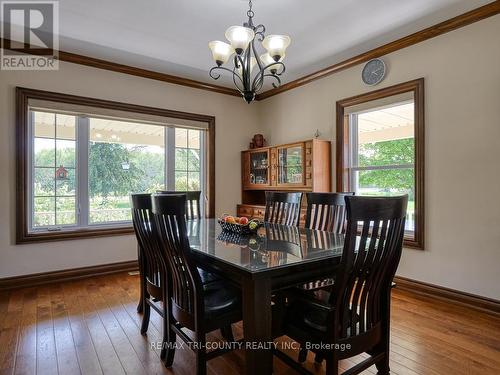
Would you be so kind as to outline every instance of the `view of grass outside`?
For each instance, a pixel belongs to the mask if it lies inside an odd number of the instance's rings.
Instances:
[[[90,118],[90,131],[88,165],[89,201],[89,224],[94,224],[127,221],[131,220],[129,194],[135,192],[154,192],[158,190],[165,190],[165,139],[163,126],[126,123],[120,124],[120,121],[96,119]],[[42,112],[34,112],[35,133],[33,155],[33,227],[77,225],[76,206],[77,185],[76,150],[76,117]],[[200,130],[175,129],[175,189],[180,191],[193,190],[201,190]],[[103,125],[109,126],[109,131],[103,130]],[[113,128],[120,129],[114,133]]]
[[[201,190],[200,177],[201,166],[200,141],[201,131],[190,129],[175,129],[175,191],[194,191]]]
[[[415,177],[414,173],[415,153],[413,130],[413,103],[410,103],[365,113],[358,115],[358,146],[353,157],[357,163],[352,174],[352,183],[358,195],[381,196],[391,196],[408,194],[409,200],[408,204],[406,229],[414,231],[415,185]]]
[[[34,149],[33,172],[33,227],[72,225],[76,224],[76,188],[75,184],[76,172],[76,143],[75,139],[76,120],[75,116],[51,113],[33,112],[33,119],[35,124],[33,145]]]

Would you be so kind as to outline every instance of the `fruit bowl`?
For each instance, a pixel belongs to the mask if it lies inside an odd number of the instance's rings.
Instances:
[[[237,223],[232,216],[225,216],[217,220],[224,232],[230,232],[241,235],[247,235],[256,233],[258,229],[263,224],[259,220],[253,219],[248,221],[244,224]]]

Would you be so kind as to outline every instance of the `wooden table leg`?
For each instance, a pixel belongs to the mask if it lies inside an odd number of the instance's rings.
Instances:
[[[246,342],[245,351],[245,366],[247,375],[268,375],[272,374],[273,368],[273,355],[270,343],[272,343],[272,321],[271,298],[271,287],[270,280],[266,279],[248,279],[243,282],[243,319],[244,337]]]
[[[146,289],[144,278],[145,278],[144,271],[144,261],[142,251],[139,246],[137,246],[138,256],[139,271],[140,285],[140,296],[137,308],[137,312],[141,314],[144,310],[144,308],[143,303],[144,305],[145,287]]]

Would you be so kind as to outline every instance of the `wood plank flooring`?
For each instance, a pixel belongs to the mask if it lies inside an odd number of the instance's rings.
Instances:
[[[0,293],[0,374],[169,374],[192,375],[194,355],[187,349],[177,350],[173,368],[167,370],[159,360],[159,351],[152,344],[161,341],[161,322],[158,316],[152,311],[152,322],[146,338],[139,333],[141,315],[136,312],[139,289],[139,277],[122,273],[71,282],[17,290]],[[474,311],[470,309],[402,291],[396,288],[393,294],[391,341],[391,373],[397,375],[500,375],[500,317]],[[209,361],[208,374],[243,374],[245,363],[243,351],[236,351]],[[275,357],[274,370],[276,374],[296,374]],[[310,353],[306,366],[319,374],[325,370],[314,366],[313,357]],[[341,362],[341,368],[345,369],[360,360],[362,356]],[[237,338],[242,336],[241,324],[235,329]],[[366,370],[363,374],[377,374],[373,367]],[[217,341],[220,336],[216,333],[210,338]]]

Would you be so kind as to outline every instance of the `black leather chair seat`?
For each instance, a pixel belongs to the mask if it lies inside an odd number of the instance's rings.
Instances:
[[[328,312],[324,310],[307,305],[303,305],[299,302],[290,307],[289,313],[291,318],[289,320],[290,324],[295,327],[295,328],[305,332],[315,332],[314,336],[322,336],[327,332],[328,316]],[[318,302],[324,301],[326,293],[322,293],[321,298],[318,298]],[[354,318],[357,323],[359,318],[358,314],[355,314]]]
[[[198,270],[201,280],[202,284],[207,284],[213,282],[222,280],[221,279],[221,277],[219,275],[212,273],[200,268],[198,268]]]
[[[208,317],[212,317],[215,315],[221,315],[227,313],[232,313],[241,309],[241,294],[240,290],[233,286],[233,285],[223,281],[217,281],[204,285],[205,316]]]

